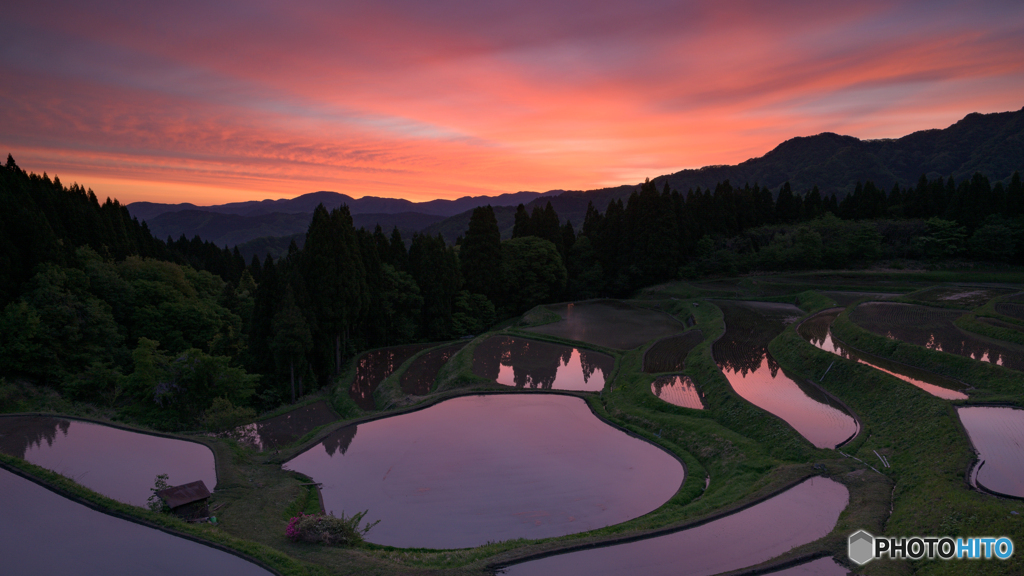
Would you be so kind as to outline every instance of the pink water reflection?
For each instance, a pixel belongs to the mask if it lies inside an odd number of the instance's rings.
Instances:
[[[62,497],[43,487],[0,468],[0,525],[3,529],[0,541],[0,572],[5,576],[71,575],[80,576],[142,575],[153,576],[172,576],[200,574],[215,574],[219,576],[271,576],[271,572],[251,562],[221,550],[100,512]]]
[[[652,391],[658,398],[677,406],[700,410],[704,408],[700,395],[694,383],[689,377],[676,375],[657,378],[651,385]]]
[[[801,330],[808,342],[820,349],[827,351],[847,359],[851,359],[907,382],[937,397],[948,400],[963,400],[969,398],[963,392],[929,383],[905,374],[886,369],[875,363],[868,362],[859,354],[849,351],[834,341],[830,330],[826,331],[823,337],[819,339],[811,337]],[[935,380],[946,380],[936,375]],[[947,382],[954,384],[951,380]]]
[[[103,495],[132,505],[145,506],[157,475],[168,474],[168,483],[176,486],[201,479],[211,491],[217,484],[214,456],[210,448],[198,443],[150,435],[93,423],[52,417],[0,417],[0,450],[66,476]]]
[[[284,465],[321,482],[325,510],[349,514],[368,509],[367,520],[382,520],[367,536],[370,542],[402,547],[459,548],[515,538],[543,538],[585,531],[622,522],[658,508],[677,492],[685,476],[680,462],[662,450],[610,426],[596,418],[582,399],[557,395],[494,395],[454,398],[422,410],[345,428]]]
[[[750,371],[736,370],[724,365],[720,367],[737,394],[753,404],[783,419],[818,448],[833,448],[852,437],[857,431],[857,424],[851,416],[839,409],[812,398],[807,393],[816,391],[802,388],[779,369],[771,367],[770,356],[765,355],[755,370]]]
[[[582,575],[593,576],[631,574],[647,576],[708,576],[759,564],[799,546],[822,538],[834,528],[840,514],[849,502],[849,493],[845,486],[833,480],[815,477],[767,500],[737,513],[690,529],[639,541],[558,555],[511,566],[506,572],[513,576],[565,576]]]
[[[983,488],[1001,494],[1024,498],[1024,410],[1002,407],[969,406],[956,409],[974,447],[979,451],[980,467],[977,471],[976,482]]]

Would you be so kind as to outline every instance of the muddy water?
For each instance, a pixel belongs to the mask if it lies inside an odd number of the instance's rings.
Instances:
[[[286,445],[296,441],[309,432],[319,427],[330,423],[338,419],[337,415],[330,409],[325,401],[319,401],[269,419],[241,426],[227,433],[228,436],[261,451]]]
[[[554,305],[548,307],[562,317],[560,321],[528,329],[530,331],[622,350],[635,348],[651,340],[664,337],[684,330],[685,326],[670,316],[661,312],[640,308],[615,300],[601,300],[586,302]]]
[[[851,438],[858,430],[856,421],[836,403],[816,388],[788,377],[767,350],[767,344],[789,324],[798,320],[802,313],[796,306],[785,304],[719,301],[715,303],[724,311],[727,332],[714,344],[713,353],[716,361],[737,394],[753,404],[783,419],[818,448],[833,448]]]
[[[930,349],[958,355],[1007,367],[1016,370],[1024,371],[1024,347],[1011,344],[999,344],[960,329],[952,323],[965,311],[948,310],[919,305],[895,303],[872,302],[859,305],[852,311],[850,318],[853,322],[873,333],[893,339],[903,341]]]
[[[845,485],[817,476],[780,494],[747,509],[693,528],[658,537],[617,545],[563,554],[511,566],[507,573],[514,576],[642,574],[646,576],[700,576],[716,574],[758,564],[780,555],[795,547],[817,540],[830,532],[850,498]]]
[[[155,436],[88,422],[51,417],[0,416],[0,451],[69,477],[98,493],[129,504],[145,506],[157,475],[167,473],[169,485],[178,485],[200,480],[212,491],[217,484],[214,456],[209,448],[199,443]]]
[[[653,511],[676,493],[685,477],[683,467],[673,456],[598,420],[580,398],[556,395],[492,395],[454,398],[422,410],[346,428],[285,464],[286,469],[296,470],[320,482],[326,511],[350,514],[368,509],[367,520],[382,520],[367,536],[370,542],[402,547],[459,548],[514,538],[542,538],[580,532],[618,523]]]
[[[271,575],[269,571],[229,553],[125,520],[104,514],[60,496],[30,481],[0,468],[0,526],[5,527],[0,543],[0,571],[6,576],[68,575],[83,576],[101,576],[139,574],[162,576],[201,574],[214,574],[226,576]]]
[[[693,382],[688,376],[661,376],[651,383],[652,392],[661,399],[674,405],[698,410],[703,409],[703,405],[700,394]]]
[[[400,383],[401,388],[404,393],[414,395],[425,395],[429,393],[438,373],[443,366],[451,357],[465,346],[466,342],[459,342],[424,353],[416,359],[403,374]]]
[[[979,453],[980,469],[977,469],[976,481],[982,488],[1000,494],[1024,498],[1024,410],[1002,407],[959,407],[957,411],[974,447]]]
[[[847,359],[851,359],[891,375],[909,383],[937,397],[949,400],[957,400],[968,399],[967,395],[953,388],[960,388],[960,384],[954,381],[922,370],[918,370],[869,355],[852,351],[839,345],[832,337],[829,326],[841,311],[834,310],[822,312],[803,322],[799,328],[799,333],[814,346]]]
[[[500,384],[522,388],[585,391],[597,392],[603,389],[606,379],[611,373],[615,361],[606,354],[554,344],[504,336],[493,336],[478,345],[474,352],[473,371],[476,375],[494,380]]]
[[[356,373],[350,389],[350,396],[361,409],[368,410],[375,410],[373,393],[380,383],[393,373],[402,364],[417,353],[435,345],[432,344],[413,344],[415,345],[400,346],[371,351],[362,355],[357,362]]]

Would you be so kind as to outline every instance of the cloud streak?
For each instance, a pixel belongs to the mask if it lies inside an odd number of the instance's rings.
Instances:
[[[553,188],[581,189],[628,183],[687,167],[738,162],[764,153],[787,137],[833,131],[868,138],[900,136],[915,130],[949,125],[967,113],[1020,109],[1024,92],[1024,7],[1018,2],[762,2],[736,0],[719,2],[520,2],[306,2],[295,4],[232,2],[143,5],[108,2],[33,2],[11,7],[0,26],[0,143],[24,167],[79,181],[123,200],[189,201],[206,204],[253,198],[286,197],[320,189],[417,200]]]

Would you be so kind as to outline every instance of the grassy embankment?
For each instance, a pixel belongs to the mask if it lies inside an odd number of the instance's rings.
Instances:
[[[1024,374],[996,365],[952,354],[936,351],[874,334],[862,328],[849,319],[850,312],[848,308],[838,316],[832,325],[833,334],[847,345],[877,356],[933,372],[965,383],[975,389],[968,392],[972,401],[1001,402],[1024,404]]]
[[[887,374],[817,349],[802,339],[793,325],[771,343],[770,350],[788,372],[813,380],[843,400],[858,414],[863,427],[860,437],[843,450],[879,468],[896,484],[892,496],[892,514],[881,533],[897,536],[961,536],[1008,535],[1016,542],[1024,541],[1024,523],[1010,511],[1024,511],[1023,503],[994,497],[969,489],[965,476],[974,456],[955,411],[955,403],[941,400]],[[837,331],[841,338],[873,353],[888,352],[888,357],[931,369],[947,366],[946,374],[973,382],[979,389],[971,394],[989,399],[1009,398],[1014,379],[1019,386],[1020,378],[976,361],[940,353],[886,340],[851,325],[844,311]],[[958,574],[983,569],[986,574],[1020,574],[1024,568],[1024,560],[1017,554],[1008,561],[986,562],[983,567],[976,562],[929,560],[913,562],[875,561],[857,570],[865,574]],[[886,456],[892,467],[883,469],[874,451]],[[858,528],[873,529],[847,522],[847,535]],[[953,360],[952,366],[942,361]]]

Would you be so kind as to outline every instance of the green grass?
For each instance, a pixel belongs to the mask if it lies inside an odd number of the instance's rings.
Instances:
[[[768,347],[789,375],[815,381],[833,365],[820,385],[849,406],[861,421],[862,432],[842,449],[883,472],[875,473],[864,464],[833,451],[816,449],[783,421],[739,398],[712,358],[711,347],[727,328],[720,308],[700,298],[712,295],[796,304],[807,314],[836,305],[818,290],[872,290],[907,293],[953,281],[1024,282],[1024,271],[974,273],[970,271],[893,272],[869,271],[782,274],[718,281],[709,286],[735,284],[736,290],[705,289],[696,283],[674,282],[643,290],[638,303],[684,319],[692,315],[704,339],[687,354],[684,371],[704,392],[705,411],[673,406],[651,394],[653,375],[641,373],[644,347],[625,352],[587,344],[582,346],[611,355],[616,361],[602,393],[578,393],[599,417],[670,452],[686,465],[687,477],[676,494],[660,508],[637,519],[584,533],[540,540],[512,540],[461,550],[400,549],[366,543],[349,549],[291,542],[283,534],[290,516],[320,511],[318,493],[308,478],[281,469],[281,463],[311,447],[342,426],[430,405],[456,396],[480,392],[523,393],[472,374],[474,348],[487,337],[500,334],[580,347],[579,342],[525,331],[521,328],[554,320],[558,315],[542,307],[471,341],[442,368],[430,395],[410,398],[400,392],[400,378],[419,354],[409,359],[382,383],[375,396],[378,410],[362,411],[347,397],[357,358],[350,358],[328,399],[344,420],[319,428],[282,450],[261,454],[227,439],[196,438],[215,451],[219,484],[213,498],[220,526],[196,526],[106,499],[56,474],[0,454],[0,461],[105,509],[151,522],[252,555],[284,574],[426,574],[479,575],[489,568],[534,555],[682,527],[723,513],[772,494],[808,476],[821,473],[848,486],[851,500],[830,536],[792,550],[772,563],[824,553],[844,559],[847,536],[858,529],[899,536],[1007,536],[1024,543],[1024,520],[1009,511],[1024,512],[1024,504],[972,491],[965,483],[965,472],[974,457],[952,403],[933,397],[900,380],[812,347],[789,326]],[[970,402],[999,401],[1024,405],[1024,375],[1012,370],[895,341],[868,332],[850,321],[848,310],[839,315],[833,329],[839,339],[865,352],[942,374],[972,385]],[[982,569],[991,574],[1024,573],[1020,553],[1007,562],[872,562],[857,571],[869,575],[950,574]],[[6,410],[36,410],[110,419],[105,410],[68,401],[46,391],[0,381],[0,395]],[[1021,326],[993,311],[1000,296],[956,321],[958,326],[994,338],[995,331],[982,332],[974,315],[995,317]],[[889,458],[893,468],[881,468],[875,450]]]
[[[994,497],[971,490],[966,484],[965,474],[974,456],[951,403],[931,396],[909,384],[876,370],[817,349],[805,341],[790,327],[769,345],[772,353],[789,373],[814,380],[835,362],[820,384],[848,404],[860,418],[863,427],[859,440],[845,448],[852,454],[884,471],[894,484],[892,515],[884,525],[881,533],[896,536],[951,536],[1008,535],[1016,542],[1024,540],[1024,524],[1011,510],[1024,511],[1024,503]],[[883,561],[872,562],[859,570],[866,574],[953,574],[981,568],[978,564],[936,560],[910,563]],[[1016,553],[1010,561],[984,563],[985,574],[1019,574],[1024,568],[1024,560]],[[874,450],[886,456],[893,467],[882,469]],[[848,535],[859,526],[850,525]]]
[[[836,337],[852,347],[886,359],[892,360],[930,371],[965,383],[976,389],[967,392],[974,400],[1021,402],[1024,398],[1024,374],[1000,366],[926,348],[876,335],[860,327],[849,319],[850,310],[846,310],[840,314],[832,324],[832,330]]]

